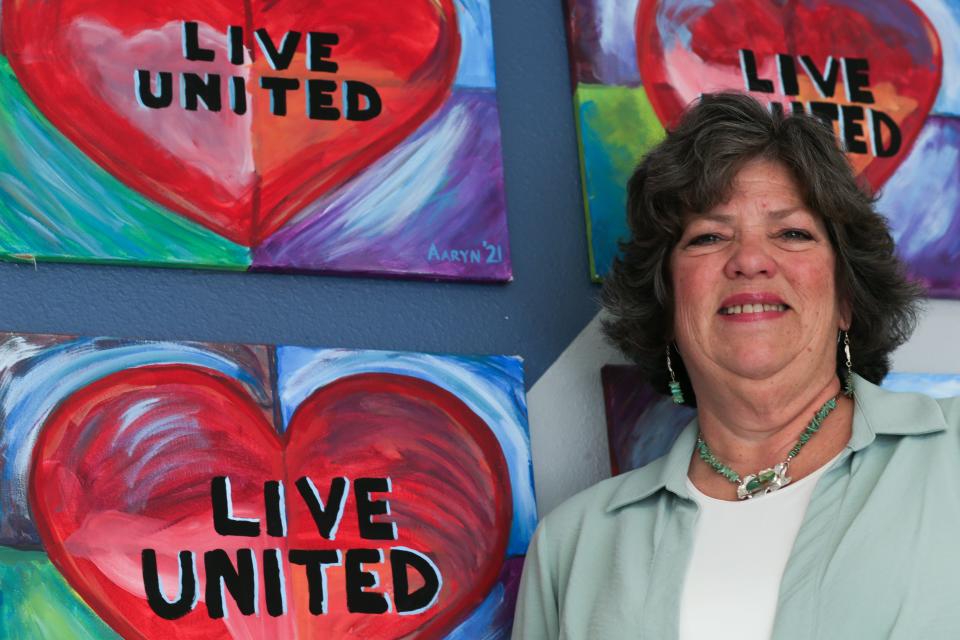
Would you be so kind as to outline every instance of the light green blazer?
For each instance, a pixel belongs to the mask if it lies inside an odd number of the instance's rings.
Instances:
[[[891,393],[856,377],[854,418],[850,443],[817,484],[793,548],[781,583],[773,636],[775,640],[816,639],[870,640],[875,639],[934,640],[960,637],[960,399],[936,400],[919,394]],[[699,509],[687,492],[685,479],[698,428],[695,420],[686,427],[668,454],[644,467],[599,483],[562,504],[541,522],[527,555],[512,639],[516,640],[562,639],[567,640],[666,640],[677,637],[679,602]]]

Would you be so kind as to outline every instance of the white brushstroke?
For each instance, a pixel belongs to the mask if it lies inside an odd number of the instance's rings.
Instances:
[[[600,0],[596,9],[597,13],[597,25],[599,33],[599,43],[600,47],[606,55],[613,56],[619,55],[624,49],[627,43],[635,43],[635,17],[637,12],[638,0]]]
[[[447,177],[447,171],[469,131],[469,114],[466,108],[458,105],[450,110],[431,134],[396,149],[366,170],[361,185],[354,183],[341,190],[325,204],[322,214],[310,209],[305,211],[304,216],[321,216],[328,211],[343,210],[328,240],[324,244],[327,262],[356,252],[368,250],[371,236],[383,237],[404,228],[442,186]]]
[[[29,358],[44,350],[44,346],[29,342],[25,337],[17,335],[12,335],[0,345],[0,387],[6,387],[10,382],[12,373],[11,369],[20,362]]]
[[[4,382],[0,396],[0,409],[7,421],[0,437],[0,451],[9,452],[4,465],[12,467],[12,471],[4,470],[5,474],[15,479],[9,491],[12,504],[27,505],[27,479],[32,454],[40,427],[56,406],[65,398],[78,389],[116,371],[145,365],[167,363],[183,363],[206,367],[232,375],[244,377],[244,373],[237,364],[218,354],[183,344],[169,342],[133,343],[106,350],[91,341],[48,357],[20,376]],[[25,348],[20,354],[31,352]]]
[[[461,49],[455,85],[462,87],[480,87],[491,88],[495,86],[495,78],[492,29],[489,0],[455,0],[458,24],[461,41]]]
[[[939,114],[960,115],[960,4],[955,0],[914,0],[914,4],[923,11],[938,33],[943,57],[942,77],[940,89],[932,111]]]
[[[162,401],[158,398],[149,398],[137,401],[125,409],[121,416],[120,423],[116,430],[116,437],[118,438],[124,435],[127,429],[146,415],[153,409],[157,407]],[[127,451],[128,455],[131,454],[135,445],[132,441],[128,447]]]
[[[910,151],[897,170],[882,188],[878,209],[887,216],[890,221],[894,238],[902,255],[910,256],[917,255],[927,250],[928,246],[944,237],[957,214],[960,186],[956,184],[954,177],[960,164],[960,149],[942,143],[942,138],[949,134],[941,129],[939,124],[932,122],[924,126]],[[918,203],[913,194],[924,193],[924,199]]]

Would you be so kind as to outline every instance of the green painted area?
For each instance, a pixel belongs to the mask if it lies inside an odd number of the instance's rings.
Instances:
[[[0,259],[27,261],[107,262],[158,266],[197,267],[239,270],[248,268],[251,262],[250,250],[171,212],[128,188],[90,159],[60,133],[34,106],[19,84],[6,58],[0,56]]]
[[[116,639],[120,637],[93,612],[66,582],[43,551],[24,551],[0,547],[0,638],[23,640],[97,640]]]
[[[643,88],[580,84],[574,92],[580,138],[581,165],[591,258],[591,277],[598,282],[607,271],[618,252],[617,242],[628,234],[625,218],[626,184],[634,168],[645,152],[663,139],[665,132],[650,103]]]

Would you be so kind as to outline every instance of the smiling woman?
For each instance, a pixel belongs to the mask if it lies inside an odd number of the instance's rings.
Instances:
[[[622,258],[616,261],[602,293],[611,318],[606,327],[610,339],[641,368],[656,387],[666,393],[668,378],[662,355],[675,338],[674,322],[676,289],[670,278],[674,250],[681,246],[682,236],[696,231],[696,225],[734,221],[733,195],[744,201],[746,182],[761,190],[763,181],[780,181],[782,189],[768,183],[764,196],[784,200],[784,204],[766,205],[774,222],[780,221],[785,244],[810,232],[789,223],[793,213],[807,213],[826,237],[835,256],[835,286],[841,299],[846,300],[855,316],[848,329],[857,352],[856,373],[877,384],[889,370],[889,354],[910,336],[915,322],[917,287],[906,280],[884,217],[874,209],[874,198],[858,185],[830,130],[811,118],[772,114],[749,97],[736,94],[713,94],[689,111],[665,140],[645,157],[628,184],[628,220],[631,236],[621,247]],[[697,406],[697,397],[687,375],[684,360],[674,366],[688,404]],[[714,237],[698,238],[698,245],[722,240],[722,232]],[[839,376],[845,375],[841,360],[836,368]]]
[[[825,387],[837,378],[832,363],[837,329],[849,330],[849,318],[835,292],[835,255],[822,219],[807,209],[795,181],[783,164],[770,160],[754,160],[746,164],[734,178],[729,198],[703,215],[688,215],[682,236],[672,252],[669,264],[675,292],[675,340],[690,376],[712,386],[736,387],[740,380],[764,379],[766,384],[777,384],[783,375]]]
[[[915,324],[919,289],[906,279],[884,218],[874,208],[874,198],[859,186],[831,131],[814,118],[768,110],[746,95],[705,94],[636,168],[628,187],[629,238],[604,287],[608,335],[660,391],[698,410],[667,455],[637,470],[605,481],[568,501],[543,519],[527,557],[514,639],[579,638],[887,638],[952,637],[960,624],[960,613],[948,597],[960,587],[960,557],[952,538],[960,526],[960,495],[954,479],[960,463],[960,402],[882,391],[876,386],[888,372],[890,352],[908,338]]]

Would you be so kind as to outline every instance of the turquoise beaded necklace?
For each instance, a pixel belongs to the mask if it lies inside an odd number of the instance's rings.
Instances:
[[[789,484],[791,480],[786,474],[789,464],[802,448],[820,428],[823,422],[837,405],[837,395],[826,401],[817,412],[783,462],[754,474],[742,477],[727,465],[717,459],[703,439],[699,431],[696,445],[701,459],[718,473],[737,486],[737,499],[748,499],[773,492]]]

